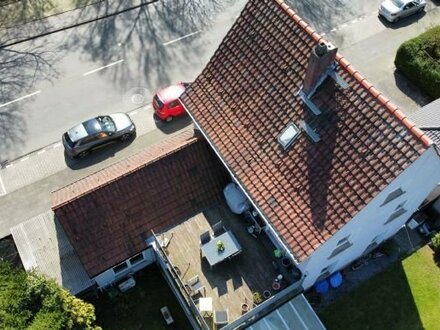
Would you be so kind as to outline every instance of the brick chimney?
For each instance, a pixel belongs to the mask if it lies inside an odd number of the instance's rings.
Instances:
[[[334,62],[337,51],[336,47],[329,43],[321,42],[313,49],[310,56],[308,65],[303,85],[303,92],[307,95],[315,89],[322,81],[325,76],[327,70],[332,64]]]

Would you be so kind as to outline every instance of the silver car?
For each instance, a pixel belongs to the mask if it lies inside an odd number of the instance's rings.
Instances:
[[[117,139],[124,141],[134,138],[136,135],[136,128],[130,117],[124,113],[116,113],[110,115],[100,116],[86,121],[72,128],[62,135],[62,139],[66,154],[71,157],[84,158],[92,150]]]
[[[379,9],[379,15],[383,17],[390,22],[396,22],[402,18],[413,14],[418,13],[423,11],[426,5],[425,0],[385,0],[381,5]]]

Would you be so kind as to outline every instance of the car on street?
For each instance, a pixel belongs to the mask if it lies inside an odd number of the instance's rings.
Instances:
[[[116,113],[108,115],[98,116],[83,122],[73,127],[63,134],[62,139],[66,154],[70,157],[75,158],[83,158],[89,154],[91,150],[95,149],[116,140],[127,141],[134,138],[136,135],[136,128],[130,117],[124,113]]]
[[[156,116],[160,119],[164,121],[170,122],[174,118],[185,114],[185,110],[183,106],[179,100],[179,98],[189,86],[191,84],[182,82],[176,85],[169,86],[160,90],[154,95],[152,104]]]
[[[388,21],[392,23],[399,21],[401,18],[415,14],[423,11],[426,5],[426,0],[384,0],[379,8],[379,15],[383,17]]]

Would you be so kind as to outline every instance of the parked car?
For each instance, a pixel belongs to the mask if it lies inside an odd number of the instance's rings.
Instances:
[[[379,9],[379,15],[383,17],[388,21],[392,23],[397,21],[404,17],[423,11],[426,5],[425,0],[385,0],[381,5]]]
[[[154,95],[152,104],[155,112],[156,116],[162,120],[169,122],[175,117],[185,114],[184,106],[180,103],[179,98],[190,84],[188,83],[180,83],[178,84],[167,87],[160,90]]]
[[[100,116],[93,118],[75,126],[62,135],[62,141],[67,155],[73,158],[84,158],[92,150],[117,139],[124,141],[130,140],[136,136],[136,128],[130,117],[124,113],[116,113],[114,114]]]

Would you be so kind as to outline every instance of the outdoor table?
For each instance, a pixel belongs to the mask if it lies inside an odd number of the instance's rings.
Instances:
[[[210,297],[204,297],[199,299],[199,308],[202,316],[204,317],[208,317],[212,316],[212,309],[213,311],[212,304],[212,298]]]
[[[227,231],[214,239],[212,239],[206,244],[202,245],[201,249],[203,254],[206,258],[211,267],[221,262],[226,259],[231,257],[241,252],[241,247],[237,240],[231,231]],[[223,241],[224,251],[219,251],[217,247],[217,241]]]

